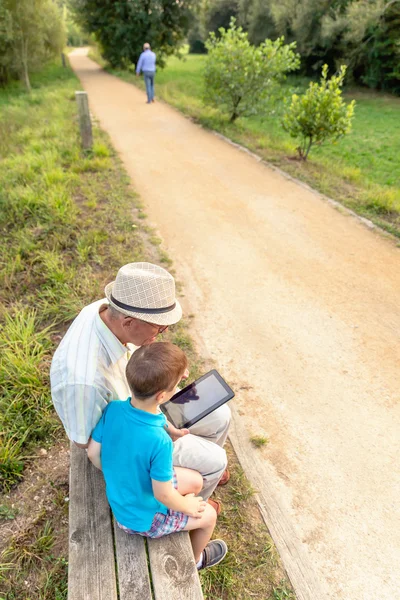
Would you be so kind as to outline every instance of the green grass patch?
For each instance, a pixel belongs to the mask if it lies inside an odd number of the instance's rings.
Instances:
[[[0,91],[0,230],[3,241],[0,253],[0,423],[0,487],[6,492],[23,477],[24,468],[38,444],[49,444],[60,433],[60,425],[54,414],[49,392],[49,366],[57,335],[84,305],[102,296],[104,285],[124,262],[147,259],[149,242],[139,219],[134,222],[132,212],[137,200],[129,185],[129,181],[105,134],[94,126],[94,149],[86,154],[81,151],[74,91],[79,85],[71,70],[51,65],[32,80],[33,91],[29,96],[18,84]]]
[[[158,71],[156,81],[156,95],[194,119],[205,127],[216,130],[234,141],[247,147],[280,168],[336,200],[394,234],[400,237],[400,99],[388,95],[359,89],[346,91],[347,100],[357,99],[352,133],[338,142],[313,149],[308,162],[304,163],[296,159],[296,144],[280,125],[280,107],[275,107],[275,111],[262,117],[241,118],[233,125],[217,110],[204,106],[202,100],[203,82],[202,75],[205,57],[200,55],[189,55],[183,59],[170,58],[165,69]],[[307,83],[306,79],[291,77],[286,84],[287,95],[304,90]],[[131,71],[110,70],[116,75],[143,88],[143,82],[137,79]],[[92,56],[94,60],[98,59],[98,53],[94,52]]]
[[[250,440],[252,444],[255,448],[260,448],[268,444],[269,443],[269,439],[267,437],[259,435],[254,435],[250,437]]]

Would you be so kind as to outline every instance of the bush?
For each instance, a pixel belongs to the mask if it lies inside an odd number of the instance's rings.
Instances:
[[[355,100],[348,105],[343,101],[341,88],[345,77],[346,67],[341,65],[338,75],[333,76],[330,80],[327,79],[328,67],[325,63],[322,70],[321,84],[311,82],[307,91],[301,96],[293,95],[291,104],[284,114],[282,122],[283,127],[292,137],[300,140],[298,151],[301,158],[306,161],[312,145],[322,145],[327,139],[336,140],[351,131],[351,122],[354,112]]]
[[[205,86],[204,99],[205,103],[216,107],[230,114],[230,121],[234,122],[240,116],[257,114],[264,110],[267,102],[280,94],[280,83],[285,79],[286,73],[298,69],[300,62],[300,57],[295,51],[295,43],[285,45],[283,37],[274,41],[266,40],[258,47],[251,45],[248,39],[248,35],[241,27],[237,28],[235,24],[235,19],[232,19],[228,31],[221,27],[219,39],[212,31],[206,43],[208,54],[206,61],[204,80]]]

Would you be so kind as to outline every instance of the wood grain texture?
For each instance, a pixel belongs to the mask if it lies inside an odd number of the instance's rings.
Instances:
[[[130,535],[121,530],[114,521],[114,531],[116,551],[118,574],[119,596],[120,600],[152,600],[151,588],[148,567],[145,540],[143,537],[136,535]]]
[[[87,92],[81,91],[76,91],[75,95],[78,107],[79,122],[80,128],[82,148],[86,150],[91,149],[93,145],[92,126],[90,114],[89,110],[88,97]]]
[[[87,457],[86,451],[78,448],[71,443],[69,523],[69,558],[68,581],[68,600],[117,600],[117,595],[111,513],[105,494],[105,488],[102,473],[91,464]]]
[[[188,532],[182,532],[173,534],[158,539],[148,539],[148,548],[155,600],[197,600],[203,599],[203,595],[193,555]]]
[[[301,541],[289,516],[287,508],[282,502],[270,485],[268,475],[262,458],[258,457],[251,445],[247,432],[236,424],[241,419],[235,407],[231,405],[233,418],[230,429],[229,438],[237,455],[241,465],[252,485],[258,492],[256,496],[263,518],[268,528],[282,560],[285,569],[295,591],[297,600],[325,600],[326,596],[316,575],[305,545]]]

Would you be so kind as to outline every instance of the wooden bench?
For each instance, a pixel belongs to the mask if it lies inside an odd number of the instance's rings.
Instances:
[[[201,600],[203,596],[197,571],[193,556],[188,533],[184,532],[169,535],[159,539],[147,539],[134,535],[128,535],[116,526],[105,494],[104,480],[101,472],[94,467],[87,458],[86,452],[71,444],[69,510],[69,547],[68,600]]]

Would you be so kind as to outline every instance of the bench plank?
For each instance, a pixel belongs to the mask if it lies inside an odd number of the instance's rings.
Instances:
[[[68,600],[117,600],[117,595],[111,513],[105,494],[105,487],[102,473],[91,464],[87,457],[86,451],[71,444],[70,467],[69,540],[68,595]]]
[[[119,596],[120,600],[152,600],[151,588],[148,570],[147,558],[144,538],[138,535],[130,535],[121,530],[114,521],[114,531],[118,572]]]
[[[157,539],[147,539],[151,572],[154,592],[156,600],[198,600],[203,600],[203,595],[199,579],[198,572],[194,560],[188,532],[180,532]]]

